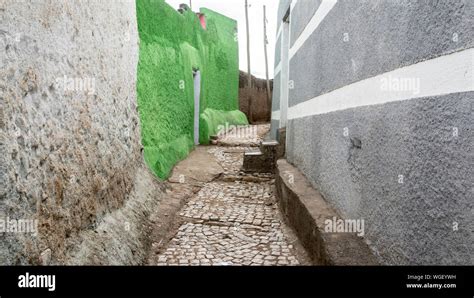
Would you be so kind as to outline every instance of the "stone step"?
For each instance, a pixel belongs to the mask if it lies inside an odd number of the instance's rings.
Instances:
[[[259,156],[263,155],[263,152],[258,148],[249,148],[245,150],[244,156]]]
[[[279,144],[277,141],[265,141],[261,143],[260,148],[260,149],[264,155],[265,155],[270,159],[274,159],[275,155],[276,157],[277,148]]]
[[[262,146],[278,146],[279,144],[279,142],[275,140],[268,140],[266,141],[262,141]]]
[[[332,222],[344,219],[323,197],[311,184],[300,170],[289,163],[284,159],[278,159],[276,166],[276,181],[275,186],[280,209],[282,214],[286,220],[293,228],[301,242],[306,249],[315,265],[358,266],[369,266],[379,265],[377,258],[362,237],[355,232],[327,232],[327,221]]]
[[[260,148],[255,148],[247,149],[244,155],[243,171],[247,172],[266,173],[273,173],[275,165],[278,142],[274,141],[265,141],[261,143]]]

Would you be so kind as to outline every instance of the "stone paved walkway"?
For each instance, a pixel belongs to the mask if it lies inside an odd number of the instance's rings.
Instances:
[[[259,146],[260,141],[262,136],[269,132],[270,128],[270,124],[264,124],[260,125],[252,125],[231,127],[231,128],[223,133],[218,135],[218,139],[212,143],[222,146],[240,146],[255,147]]]
[[[191,198],[179,212],[181,223],[176,233],[155,259],[156,265],[297,265],[304,262],[299,260],[293,243],[297,241],[296,238],[283,222],[279,212],[273,190],[274,177],[270,174],[261,174],[251,175],[240,172],[246,143],[244,142],[237,147],[230,147],[210,146],[208,150],[225,171],[219,178],[206,184],[195,194]]]

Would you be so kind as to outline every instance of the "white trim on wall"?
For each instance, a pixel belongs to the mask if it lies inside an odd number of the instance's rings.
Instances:
[[[275,68],[274,73],[274,77],[280,73],[281,71],[281,60]]]
[[[290,7],[290,11],[294,11],[293,10],[296,5],[298,1],[299,0],[293,0],[291,3]]]
[[[272,114],[272,120],[280,120],[280,110],[276,110],[278,111],[273,111]]]
[[[404,67],[353,83],[301,103],[289,108],[288,113],[288,119],[293,119],[322,114],[358,107],[375,105],[418,98],[464,92],[474,91],[474,48],[471,48]],[[271,115],[279,115],[278,111],[274,111]]]
[[[276,40],[278,40],[278,39],[281,35],[283,27],[281,25],[280,23],[280,25],[276,35]],[[290,10],[291,12],[296,5],[298,1],[299,0],[293,0],[291,3],[290,8]]]
[[[278,40],[278,39],[281,35],[282,31],[282,27],[280,23],[280,25],[276,36],[276,40]]]
[[[291,60],[296,53],[309,38],[311,35],[317,28],[327,15],[330,12],[337,2],[337,0],[322,0],[320,5],[307,25],[301,34],[290,49],[289,60]],[[274,73],[275,77],[281,70],[281,62],[275,66]],[[299,0],[292,0],[290,8],[290,13],[292,12],[298,1]],[[283,27],[281,23],[279,30],[277,34],[277,40],[282,32]]]
[[[288,16],[289,20],[282,23],[283,31],[281,41],[281,55],[280,90],[280,122],[279,124],[280,128],[286,127],[288,116],[289,82],[289,58],[290,36],[290,30],[291,16]]]
[[[309,23],[308,23],[303,31],[297,39],[293,45],[290,50],[290,60],[302,46],[309,38],[336,4],[338,0],[322,0],[320,5],[314,14]]]

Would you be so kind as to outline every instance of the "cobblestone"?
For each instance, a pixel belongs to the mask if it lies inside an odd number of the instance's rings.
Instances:
[[[288,242],[288,237],[285,233],[273,192],[273,178],[271,174],[248,175],[240,171],[242,164],[245,147],[219,147],[211,147],[208,152],[212,154],[224,169],[224,175],[221,179],[205,184],[186,204],[179,213],[180,217],[183,222],[174,236],[158,257],[157,265],[242,265],[247,266],[260,265],[296,265],[300,264],[292,245]]]

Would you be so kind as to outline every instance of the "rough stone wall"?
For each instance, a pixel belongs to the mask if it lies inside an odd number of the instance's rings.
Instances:
[[[450,87],[452,91],[424,97],[413,95],[409,99],[380,104],[364,105],[301,117],[294,114],[287,127],[287,159],[299,168],[332,205],[346,218],[365,220],[365,238],[381,261],[386,264],[474,264],[472,249],[474,245],[472,210],[473,142],[473,85],[463,85],[451,78],[452,74],[448,70],[442,85]],[[338,1],[304,43],[290,61],[290,80],[294,81],[295,88],[289,90],[289,109],[306,102],[316,103],[320,96],[330,93],[385,73],[411,66],[469,52],[474,46],[473,22],[474,2],[465,0],[433,1],[397,1],[372,0],[368,1]],[[331,1],[310,1],[314,7],[308,7],[308,1],[298,1],[291,14],[290,26],[292,46],[316,10]],[[358,91],[370,98],[371,90],[359,90],[342,98],[332,98],[342,103],[363,97],[355,97]],[[472,78],[472,59],[465,59],[463,78]],[[426,68],[422,78],[445,71]],[[289,1],[281,1],[281,11],[286,10]],[[272,134],[277,129],[278,119],[273,119]],[[274,103],[278,103],[279,91],[275,90]],[[420,87],[423,92],[426,81],[421,78]],[[373,80],[373,86],[380,86],[380,82]],[[280,106],[274,104],[273,111],[278,111]],[[406,77],[415,80],[420,77]]]
[[[0,53],[1,149],[1,169],[0,218],[21,219],[35,219],[39,221],[38,236],[27,233],[0,233],[0,264],[40,264],[40,253],[44,252],[43,263],[68,264],[72,249],[80,249],[83,244],[82,233],[94,231],[112,211],[122,208],[132,192],[141,192],[135,182],[137,170],[143,171],[139,121],[136,108],[136,74],[138,58],[138,37],[134,1],[87,0],[83,1],[22,1],[8,0],[0,2]],[[140,200],[150,200],[150,194],[143,194]],[[120,237],[134,238],[125,232]],[[85,263],[86,257],[75,262]],[[48,250],[53,254],[49,261]],[[116,224],[115,229],[124,227]]]

